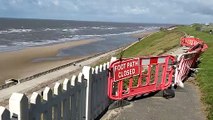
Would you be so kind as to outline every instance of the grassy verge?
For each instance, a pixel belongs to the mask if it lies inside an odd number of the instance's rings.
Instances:
[[[179,41],[180,37],[184,35],[184,33],[179,31],[173,31],[175,30],[170,31],[164,30],[165,31],[160,31],[151,35],[151,36],[145,38],[141,41],[135,44],[123,52],[123,57],[134,57],[141,56],[158,55],[164,53],[173,48],[178,46],[179,45]]]
[[[202,95],[202,99],[207,105],[208,118],[209,120],[213,120],[213,35],[210,34],[206,32],[197,31],[195,30],[195,26],[190,26],[192,27],[186,26],[182,26],[177,29],[180,31],[182,31],[186,32],[186,33],[202,39],[208,44],[208,50],[202,54],[201,58],[201,63],[199,66],[200,69],[199,70],[198,74],[196,78],[198,82],[199,87],[201,90],[203,97]]]
[[[179,46],[179,41],[180,37],[184,35],[184,33],[179,31],[173,31],[175,30],[170,31],[165,30],[161,31],[160,31],[153,34],[148,37],[145,38],[139,42],[130,47],[124,51],[119,53],[116,55],[115,55],[118,59],[121,55],[122,52],[122,57],[128,58],[131,57],[141,56],[150,55],[158,55],[164,53],[169,50],[175,47]],[[104,59],[99,61],[94,65],[93,66],[99,65],[104,63],[110,60],[110,58],[106,58]]]

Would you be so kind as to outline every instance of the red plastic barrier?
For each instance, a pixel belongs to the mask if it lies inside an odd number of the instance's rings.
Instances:
[[[207,44],[204,43],[204,41],[198,38],[190,37],[182,37],[180,40],[180,45],[183,46],[190,47],[192,48],[188,51],[190,52],[194,50],[195,50],[195,48],[199,46],[201,49],[202,47],[202,52],[203,52],[208,48]]]
[[[129,97],[142,94],[153,92],[166,89],[171,86],[172,82],[172,76],[174,72],[173,64],[175,63],[175,58],[172,56],[160,56],[158,57],[150,57],[134,58],[117,60],[111,64],[109,68],[108,87],[108,95],[110,99],[116,100],[120,100]]]
[[[108,95],[110,99],[116,100],[120,100],[126,98],[157,91],[161,90],[165,90],[173,84],[178,84],[176,85],[182,86],[183,85],[182,81],[188,76],[190,70],[193,70],[199,57],[201,53],[205,51],[208,47],[202,40],[198,38],[189,37],[185,37],[181,39],[180,45],[190,47],[186,52],[178,56],[176,64],[175,75],[175,80],[173,81],[172,77],[174,72],[174,68],[173,66],[175,62],[175,58],[172,56],[145,57],[136,58],[124,59],[117,60],[112,63],[109,68],[108,87]]]
[[[204,43],[202,50],[202,52],[206,51],[208,49],[208,45]]]
[[[188,49],[187,52],[198,51],[200,51],[201,52],[203,48],[203,45],[201,44],[196,44],[196,45]]]
[[[179,55],[177,59],[177,66],[175,72],[175,84],[177,84],[179,86],[184,87],[183,82],[181,82],[187,78],[190,71],[194,69],[199,57],[201,53],[201,48],[200,50],[186,53]]]
[[[186,51],[186,53],[180,54],[177,59],[177,66],[175,72],[175,84],[182,87],[184,86],[182,82],[183,80],[187,78],[190,71],[191,69],[192,71],[196,64],[200,55],[203,52],[208,48],[207,44],[204,43],[203,40],[202,40],[198,38],[188,37],[184,37],[182,38],[181,39],[181,45],[184,46],[190,47],[189,50]]]
[[[182,46],[191,47],[192,47],[198,44],[203,44],[203,41],[198,38],[190,37],[182,37],[180,43]]]

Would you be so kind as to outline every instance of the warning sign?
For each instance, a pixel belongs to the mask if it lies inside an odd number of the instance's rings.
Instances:
[[[122,79],[128,78],[139,74],[139,69],[140,67],[139,60],[138,58],[136,59],[127,59],[120,61],[115,62],[113,65],[114,80],[116,81]]]

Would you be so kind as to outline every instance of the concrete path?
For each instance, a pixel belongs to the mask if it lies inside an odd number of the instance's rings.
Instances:
[[[166,99],[162,97],[154,97],[156,96],[151,97],[143,98],[132,101],[130,105],[123,108],[118,108],[109,112],[113,113],[109,118],[109,116],[104,118],[104,119],[115,120],[205,120],[205,115],[202,111],[202,106],[200,102],[200,97],[198,89],[191,83],[187,82],[185,84],[185,88],[180,88],[176,90],[176,94],[175,98],[167,99]]]
[[[156,96],[152,96],[148,97],[138,98],[132,101],[130,101],[130,105],[110,110],[100,119],[105,120],[205,120],[206,118],[200,99],[200,93],[198,87],[196,86],[191,82],[188,81],[184,83],[185,87],[176,89],[175,93],[176,95],[175,97],[170,99],[166,99],[161,96],[157,95],[157,98]],[[169,51],[166,54],[174,55],[175,56],[184,52],[187,48],[185,47],[179,47],[181,48],[176,48]],[[190,79],[193,80],[195,79]]]

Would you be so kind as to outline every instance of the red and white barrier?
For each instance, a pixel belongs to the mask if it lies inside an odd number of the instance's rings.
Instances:
[[[180,44],[183,46],[191,47],[185,52],[187,53],[180,54],[177,58],[177,66],[175,72],[175,79],[174,84],[175,84],[181,87],[184,87],[183,81],[187,78],[190,71],[191,70],[195,70],[192,68],[194,68],[198,59],[202,52],[203,52],[208,48],[207,44],[204,43],[202,39],[191,37],[182,37],[181,40]]]
[[[189,37],[182,37],[180,40],[180,45],[190,47],[192,47],[198,44],[203,44],[203,40],[199,39],[200,38],[195,38],[191,36]]]
[[[180,45],[183,46],[190,47],[189,53],[190,52],[194,50],[194,49],[200,47],[198,48],[202,48],[201,52],[202,51],[203,53],[206,49],[207,50],[208,47],[207,44],[204,43],[204,41],[198,38],[195,38],[191,36],[189,37],[182,37],[180,40]]]
[[[121,59],[117,60],[112,63],[111,64],[109,68],[108,87],[108,95],[110,99],[116,100],[120,100],[125,98],[132,97],[138,95],[154,92],[160,90],[164,90],[171,86],[173,77],[172,77],[175,70],[174,71],[173,64],[175,63],[175,59],[173,56],[167,55],[169,56],[148,57],[137,58]]]
[[[177,59],[177,66],[175,72],[175,79],[174,84],[175,84],[181,87],[184,87],[183,81],[187,78],[190,71],[191,70],[192,70],[196,63],[200,53],[198,52],[200,51],[194,51],[192,52],[184,53],[178,56]]]
[[[112,62],[109,68],[108,87],[108,95],[110,99],[116,100],[120,100],[125,98],[132,97],[137,95],[146,94],[151,92],[155,92],[159,90],[164,90],[170,87],[170,86],[177,85],[181,87],[184,87],[183,81],[187,78],[191,70],[193,70],[196,64],[201,53],[205,51],[208,47],[201,39],[192,37],[185,37],[181,39],[180,44],[189,48],[185,53],[181,54],[176,58],[170,55],[166,56],[146,57],[134,58],[124,59],[120,59]]]

